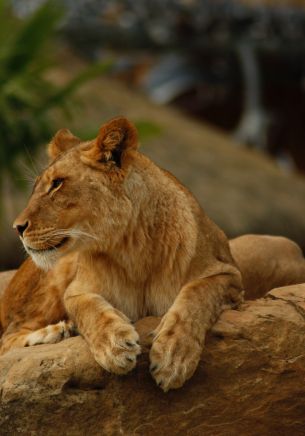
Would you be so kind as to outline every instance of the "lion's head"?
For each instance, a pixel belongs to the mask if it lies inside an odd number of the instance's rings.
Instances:
[[[108,250],[122,235],[130,219],[133,207],[126,188],[126,181],[129,177],[138,143],[136,129],[129,121],[120,117],[112,120],[102,126],[96,139],[91,141],[83,142],[68,130],[64,129],[57,132],[47,148],[51,161],[49,165],[37,179],[27,206],[15,221],[14,226],[17,230],[26,250],[31,256],[37,265],[45,269],[49,268],[61,255],[73,250],[95,245],[102,251]]]

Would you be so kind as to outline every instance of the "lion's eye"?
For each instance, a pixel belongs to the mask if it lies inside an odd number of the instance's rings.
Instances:
[[[61,186],[64,180],[63,178],[57,178],[52,181],[51,186],[49,190],[49,192],[50,192],[56,189]]]

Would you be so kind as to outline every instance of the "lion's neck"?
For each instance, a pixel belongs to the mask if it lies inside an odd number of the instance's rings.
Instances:
[[[168,274],[172,274],[174,269],[180,269],[182,275],[186,271],[188,261],[192,256],[195,249],[194,242],[190,234],[194,235],[193,227],[195,227],[194,218],[190,213],[183,190],[177,192],[177,187],[165,174],[164,179],[157,185],[154,180],[147,190],[148,194],[143,198],[137,210],[136,207],[122,238],[109,252],[105,253],[118,267],[122,269],[129,278],[137,283],[150,281],[152,276],[158,275],[164,271]]]
[[[92,277],[93,290],[99,290],[106,300],[134,320],[149,314],[163,314],[168,308],[187,278],[190,270],[190,265],[196,250],[196,242],[197,226],[186,196],[183,190],[177,190],[177,186],[172,186],[173,181],[169,179],[146,189],[148,194],[133,208],[133,213],[119,239],[107,250],[96,248],[95,252],[87,252],[79,264],[85,272],[86,283],[88,283],[88,276]]]

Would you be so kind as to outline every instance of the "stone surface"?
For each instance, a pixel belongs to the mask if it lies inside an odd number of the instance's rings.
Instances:
[[[295,285],[273,290],[264,298],[246,303],[238,310],[226,310],[209,335],[200,364],[193,378],[181,389],[164,394],[154,383],[149,373],[147,351],[147,334],[159,322],[154,318],[146,318],[137,324],[144,350],[136,369],[129,375],[121,377],[107,373],[95,363],[82,337],[71,338],[55,345],[44,345],[12,351],[0,358],[0,434],[51,435],[55,434],[80,435],[212,435],[304,435],[305,424],[305,285]]]

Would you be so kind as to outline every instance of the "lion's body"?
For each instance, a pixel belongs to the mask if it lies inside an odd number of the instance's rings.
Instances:
[[[43,271],[37,267],[31,258],[27,259],[19,269],[6,288],[0,301],[0,333],[5,333],[5,340],[1,349],[0,354],[13,347],[26,345],[28,333],[43,328],[49,325],[54,325],[68,318],[63,301],[64,293],[74,276],[76,270],[78,254],[72,253],[60,259],[50,271]],[[305,282],[305,262],[300,248],[293,242],[285,238],[260,235],[245,235],[229,241],[232,254],[241,272],[245,290],[245,299],[250,299],[262,297],[270,290],[276,287]]]
[[[181,386],[193,373],[199,361],[205,334],[225,307],[238,305],[242,300],[242,285],[240,273],[233,259],[225,235],[205,214],[190,192],[171,175],[157,166],[136,150],[137,143],[135,130],[125,119],[112,121],[102,128],[96,140],[84,144],[65,131],[55,137],[50,146],[53,161],[38,179],[28,205],[15,223],[25,246],[38,266],[45,268],[58,261],[51,271],[42,271],[29,260],[21,267],[4,295],[1,306],[1,322],[4,333],[2,340],[2,353],[14,346],[22,346],[45,342],[55,342],[69,335],[71,324],[59,322],[71,318],[87,342],[96,360],[105,368],[116,373],[125,373],[133,368],[140,350],[137,333],[129,320],[135,321],[147,315],[164,316],[155,333],[150,355],[152,373],[158,384],[165,390]]]
[[[151,169],[160,173],[151,177],[151,187],[147,186],[148,177],[146,173],[142,179],[147,181],[145,188],[151,192],[156,189],[156,199],[147,193],[143,197],[142,210],[136,212],[128,224],[122,224],[125,228],[124,235],[111,254],[102,252],[95,248],[81,253],[72,253],[59,260],[49,272],[39,269],[30,258],[24,263],[15,279],[25,281],[28,276],[31,283],[21,283],[20,287],[13,282],[11,286],[20,290],[16,297],[22,301],[21,316],[28,317],[29,311],[42,312],[42,317],[49,312],[53,313],[51,301],[57,301],[58,292],[63,292],[71,281],[73,272],[76,268],[77,258],[81,256],[79,268],[86,275],[87,287],[92,287],[117,309],[121,311],[133,321],[148,315],[162,316],[169,308],[183,285],[203,275],[204,270],[209,275],[215,271],[211,267],[211,258],[218,257],[217,263],[221,270],[226,268],[221,261],[227,262],[229,271],[234,264],[224,234],[205,216],[192,196],[184,187],[157,167]],[[50,301],[46,301],[46,307],[35,307],[36,298],[26,298],[24,289],[29,289],[29,294],[44,292],[49,295]],[[9,316],[7,309],[1,317],[5,329],[8,324]],[[93,206],[89,204],[84,206],[91,214]],[[64,311],[56,309],[62,320]],[[165,192],[161,197],[162,187]],[[139,186],[139,190],[145,190]],[[160,180],[160,176],[165,178]]]

